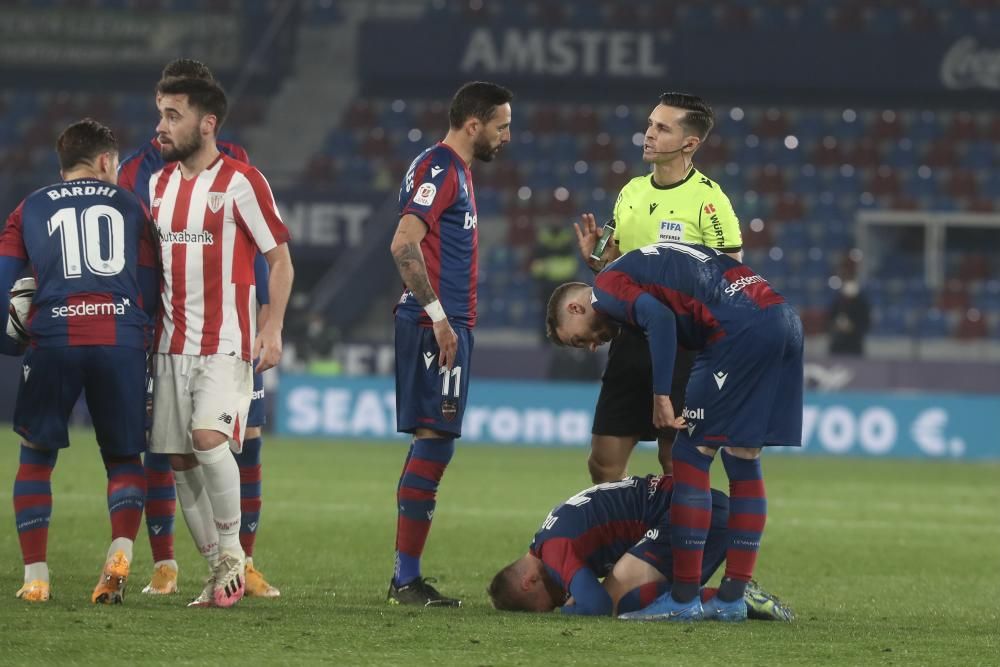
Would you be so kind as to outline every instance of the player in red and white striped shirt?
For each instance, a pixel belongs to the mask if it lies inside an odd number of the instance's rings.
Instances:
[[[219,153],[215,137],[228,109],[225,94],[216,82],[189,78],[163,79],[156,89],[160,114],[157,137],[167,165],[149,179],[151,209],[161,242],[163,315],[157,327],[154,366],[155,383],[151,451],[171,455],[181,506],[195,542],[212,567],[213,576],[192,606],[232,606],[243,596],[245,559],[238,537],[240,524],[240,477],[229,444],[239,451],[252,393],[252,359],[259,357],[259,372],[277,365],[281,354],[281,328],[294,274],[287,244],[289,234],[278,213],[268,183],[256,168]],[[269,263],[270,314],[257,333],[253,256],[260,251]]]

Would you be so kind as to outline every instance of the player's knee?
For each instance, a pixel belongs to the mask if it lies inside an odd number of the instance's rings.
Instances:
[[[729,455],[744,459],[755,459],[760,457],[762,450],[761,448],[728,447],[727,447],[724,449]]]
[[[592,452],[588,460],[588,467],[593,483],[601,483],[621,480],[625,476],[626,467],[625,463],[603,461],[597,454]]]
[[[206,451],[214,449],[228,441],[228,436],[221,432],[208,429],[197,429],[192,432],[193,448],[198,451]]]
[[[196,457],[192,454],[170,454],[169,459],[171,468],[176,471],[184,471],[192,469],[198,465]]]

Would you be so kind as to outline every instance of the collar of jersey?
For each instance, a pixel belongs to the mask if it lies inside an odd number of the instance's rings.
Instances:
[[[690,180],[696,171],[696,168],[692,167],[684,178],[672,184],[664,186],[659,185],[655,182],[652,172],[649,178],[651,186],[655,189],[660,190],[668,190],[676,188],[684,184],[689,180]]]

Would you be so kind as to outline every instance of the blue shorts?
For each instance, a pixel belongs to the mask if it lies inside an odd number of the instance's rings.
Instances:
[[[84,393],[98,443],[105,453],[116,456],[131,456],[146,451],[145,408],[146,356],[144,350],[112,346],[30,348],[23,358],[21,378],[14,415],[14,430],[26,440],[44,449],[61,449],[69,446],[68,420],[80,394]]]
[[[729,504],[728,497],[720,491],[712,489],[712,519],[703,554],[701,585],[705,584],[725,560],[728,543],[727,525]],[[673,580],[669,510],[664,514],[656,528],[650,529],[642,539],[629,549],[628,553],[649,564],[662,574],[668,582]]]
[[[259,427],[267,424],[264,399],[265,393],[262,373],[255,372],[253,376],[253,396],[250,405],[246,425],[248,427]],[[253,360],[254,368],[260,360]]]
[[[438,362],[439,349],[432,329],[397,317],[395,321],[395,354],[397,431],[413,434],[418,428],[429,428],[459,437],[468,393],[473,336],[470,330],[459,327],[454,329],[459,341],[453,367],[449,373]]]
[[[687,387],[683,415],[689,426],[678,433],[679,441],[685,440],[694,445],[752,447],[775,446],[801,446],[803,403],[803,332],[801,322],[793,309],[785,303],[762,311],[742,329],[705,348],[696,358]]]

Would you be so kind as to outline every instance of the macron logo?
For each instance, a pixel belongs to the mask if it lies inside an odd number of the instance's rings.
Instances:
[[[719,371],[715,372],[713,376],[717,385],[719,390],[721,390],[729,374]]]
[[[23,371],[24,381],[27,382],[30,374],[31,368],[27,364],[23,364]]]
[[[432,178],[436,178],[438,174],[442,172],[443,170],[444,169],[436,165],[431,167],[430,172],[431,170],[431,176]]]
[[[436,355],[432,352],[424,352],[423,356],[425,367],[429,370],[433,362]]]

